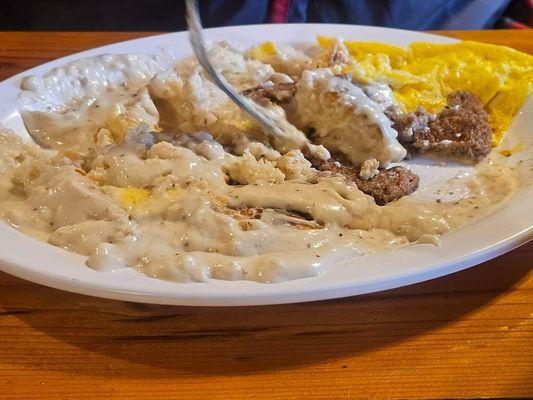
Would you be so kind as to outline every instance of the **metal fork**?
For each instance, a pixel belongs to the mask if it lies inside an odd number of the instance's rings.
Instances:
[[[194,52],[199,62],[211,80],[236,104],[263,127],[266,133],[278,139],[286,140],[291,138],[291,134],[285,130],[281,122],[264,111],[255,103],[239,93],[229,84],[222,74],[216,71],[209,59],[205,44],[198,8],[197,0],[186,0],[187,17],[187,21],[189,32],[189,38]]]

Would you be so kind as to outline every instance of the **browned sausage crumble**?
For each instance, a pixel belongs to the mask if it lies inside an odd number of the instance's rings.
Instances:
[[[492,131],[488,122],[488,116],[477,97],[467,92],[454,92],[447,97],[448,104],[438,115],[432,115],[422,108],[417,109],[414,113],[399,113],[394,110],[388,110],[387,114],[393,122],[393,126],[399,133],[399,140],[410,152],[431,154],[441,158],[449,158],[468,163],[478,163],[490,153]]]

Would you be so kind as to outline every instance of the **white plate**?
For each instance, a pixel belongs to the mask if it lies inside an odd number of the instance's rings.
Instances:
[[[105,273],[95,271],[85,266],[83,258],[26,236],[4,224],[0,224],[0,269],[16,276],[56,288],[101,297],[149,303],[184,305],[253,305],[298,302],[341,297],[372,292],[419,282],[459,271],[502,254],[530,240],[533,235],[533,192],[529,184],[506,205],[486,219],[442,239],[442,246],[418,245],[403,248],[397,251],[348,260],[330,268],[325,276],[291,281],[278,284],[264,284],[240,281],[233,282],[221,281],[182,284],[148,278],[131,270]],[[336,36],[357,40],[370,40],[402,45],[415,41],[450,43],[452,39],[423,33],[380,28],[342,25],[308,24],[262,25],[210,29],[206,32],[211,41],[227,40],[247,47],[269,39],[277,42],[291,44],[314,41],[317,34]],[[186,33],[180,32],[119,43],[79,53],[42,65],[0,83],[0,122],[22,136],[27,136],[18,111],[16,100],[22,76],[30,74],[40,75],[54,67],[79,58],[105,53],[152,53],[169,46],[179,57],[191,54]],[[533,132],[527,131],[533,124],[533,102],[531,98],[514,122],[506,141],[508,147],[514,142],[523,142],[526,148],[508,161],[513,162],[524,159],[530,176],[533,156]]]

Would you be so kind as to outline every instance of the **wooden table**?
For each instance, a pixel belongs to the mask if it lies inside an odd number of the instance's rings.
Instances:
[[[338,300],[290,305],[235,308],[197,308],[156,306],[105,300],[53,290],[0,273],[0,399],[178,399],[360,399],[450,399],[533,397],[533,242],[506,255],[471,269],[438,280],[375,294]],[[100,45],[147,35],[142,33],[24,33],[0,32],[0,80],[30,67],[67,54]],[[486,31],[482,32],[445,32],[451,36],[507,45],[533,53],[533,32]]]

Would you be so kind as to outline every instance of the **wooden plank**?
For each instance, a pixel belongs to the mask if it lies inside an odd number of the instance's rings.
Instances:
[[[425,283],[369,295],[332,301],[276,306],[229,308],[166,307],[104,300],[49,289],[0,273],[0,399],[156,399],[243,399],[247,398],[298,399],[343,399],[386,398],[391,399],[516,398],[533,396],[533,242],[506,255],[466,271]],[[0,32],[0,79],[47,60],[92,47],[140,36],[146,33],[44,33]],[[533,34],[520,32],[474,32],[446,32],[452,36],[509,45],[523,51],[533,52]]]

